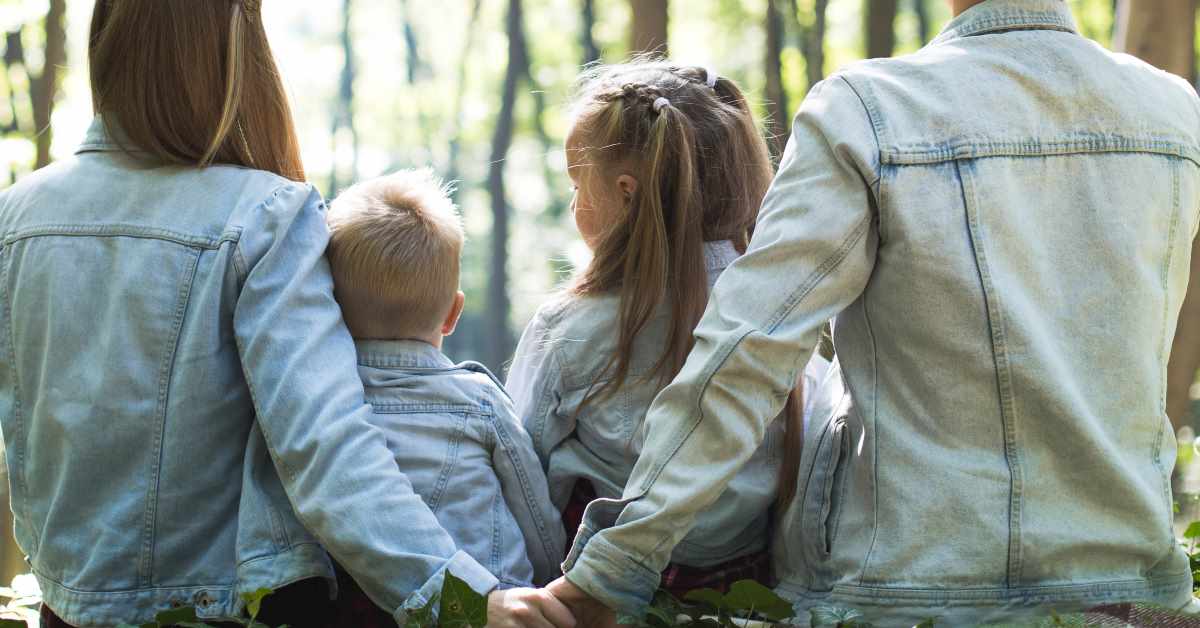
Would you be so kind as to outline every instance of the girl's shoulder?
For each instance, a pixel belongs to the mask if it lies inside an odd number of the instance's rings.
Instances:
[[[611,336],[619,319],[619,299],[612,295],[581,295],[568,291],[561,291],[538,308],[530,324],[531,328],[540,330],[540,335],[547,340],[586,340]]]

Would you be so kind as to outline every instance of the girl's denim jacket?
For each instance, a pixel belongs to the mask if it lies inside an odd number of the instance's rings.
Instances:
[[[457,547],[397,468],[382,433],[373,427],[356,368],[355,347],[342,321],[324,254],[328,238],[322,199],[312,187],[256,170],[222,166],[198,168],[147,165],[124,154],[97,119],[77,155],[40,170],[0,193],[0,419],[7,448],[16,537],[40,583],[46,603],[67,622],[82,626],[146,622],[165,607],[195,605],[203,617],[232,616],[242,609],[238,594],[314,577],[334,578],[326,547],[377,602],[403,619],[405,608],[422,606],[438,592],[447,568],[482,592],[494,587],[497,579]]]
[[[643,446],[645,413],[663,384],[645,377],[660,356],[665,341],[668,318],[665,307],[638,337],[628,380],[610,397],[589,403],[580,410],[580,402],[596,382],[603,382],[602,373],[615,349],[620,302],[616,296],[586,296],[563,295],[541,307],[523,333],[506,385],[546,470],[554,506],[564,509],[578,480],[590,481],[599,497],[619,498]],[[680,564],[703,567],[764,550],[770,537],[770,508],[775,498],[783,446],[783,421],[775,421],[766,431],[764,440],[715,503],[698,514],[696,527],[675,547],[671,560]],[[739,254],[730,240],[704,244],[710,285]],[[815,362],[809,385],[820,375]]]
[[[1148,600],[1177,607],[1190,600],[1192,579],[1187,557],[1173,536],[1170,479],[1176,447],[1165,411],[1166,365],[1186,288],[1200,209],[1200,103],[1192,86],[1129,56],[1112,53],[1077,34],[1069,5],[1058,0],[987,0],[960,14],[931,44],[913,55],[855,63],[816,86],[800,110],[748,250],[718,280],[685,367],[647,412],[645,440],[621,500],[593,501],[566,564],[568,579],[614,607],[635,614],[648,602],[674,546],[685,537],[698,510],[713,500],[757,453],[767,427],[830,317],[849,397],[841,410],[809,425],[803,465],[805,473],[787,531],[795,562],[781,589],[803,610],[816,604],[855,607],[876,624],[909,626],[933,615],[948,625],[976,624],[1002,615],[1075,609],[1117,600]]]

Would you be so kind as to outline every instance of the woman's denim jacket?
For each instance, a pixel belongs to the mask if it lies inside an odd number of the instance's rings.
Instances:
[[[489,370],[477,363],[456,364],[432,344],[414,340],[357,340],[359,373],[374,413],[372,423],[382,431],[399,467],[460,549],[488,568],[504,587],[525,587],[547,583],[560,576],[566,541],[561,518],[550,502],[545,474],[508,395]]]
[[[566,565],[569,579],[617,609],[636,614],[648,600],[675,545],[753,455],[825,322],[836,315],[835,342],[849,394],[848,403],[809,429],[789,537],[797,568],[781,586],[801,608],[834,603],[906,626],[933,615],[954,626],[986,619],[993,613],[1075,608],[1114,600],[1143,599],[1179,607],[1192,593],[1188,560],[1174,539],[1169,481],[1176,449],[1164,408],[1166,363],[1188,277],[1200,203],[1200,102],[1188,83],[1077,35],[1068,4],[1057,0],[985,0],[954,19],[932,44],[911,56],[858,63],[821,82],[803,104],[747,254],[735,261],[717,283],[686,366],[647,413],[648,433],[622,500],[593,502]]]
[[[645,412],[664,384],[645,378],[660,357],[669,321],[664,309],[637,338],[629,379],[611,397],[589,403],[580,410],[581,401],[596,382],[604,382],[603,373],[616,346],[619,305],[617,297],[563,295],[542,306],[525,329],[506,383],[547,473],[553,504],[561,510],[567,505],[577,480],[590,481],[599,497],[619,498],[643,446]],[[767,430],[765,438],[716,502],[698,515],[696,527],[673,549],[672,560],[683,565],[709,566],[766,549],[769,538],[770,507],[775,498],[783,447],[783,422],[777,420]],[[739,254],[730,241],[705,243],[705,256],[710,286]]]
[[[0,423],[7,446],[16,537],[40,582],[46,603],[67,622],[83,626],[149,622],[158,609],[195,604],[203,617],[231,616],[241,610],[238,593],[333,574],[323,545],[355,576],[375,602],[403,617],[403,608],[424,605],[439,589],[446,568],[484,592],[495,586],[495,577],[458,549],[398,470],[381,432],[371,426],[352,341],[343,325],[323,253],[328,239],[323,203],[314,188],[254,170],[232,167],[151,167],[122,154],[97,120],[76,156],[36,172],[0,194],[0,403]]]

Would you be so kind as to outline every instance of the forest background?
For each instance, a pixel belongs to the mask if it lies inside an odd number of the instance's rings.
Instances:
[[[355,181],[401,168],[428,167],[454,183],[468,234],[462,281],[469,303],[458,331],[446,344],[454,360],[480,360],[502,374],[522,327],[538,306],[589,258],[569,215],[570,186],[561,145],[569,126],[568,107],[574,80],[585,63],[620,61],[640,52],[659,51],[682,63],[709,66],[741,83],[752,96],[764,131],[777,155],[785,142],[791,118],[808,89],[828,73],[859,58],[909,53],[931,40],[950,17],[949,0],[267,0],[262,12],[296,115],[306,168],[312,181],[329,199]],[[0,186],[9,185],[42,165],[71,155],[92,117],[85,49],[92,0],[0,0],[3,65],[0,69]],[[1197,0],[1067,0],[1084,35],[1114,49],[1128,51],[1195,82],[1197,50]],[[1186,305],[1172,358],[1169,413],[1180,424],[1187,422],[1200,354],[1200,286]]]

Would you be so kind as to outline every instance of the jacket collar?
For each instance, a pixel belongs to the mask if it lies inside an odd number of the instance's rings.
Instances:
[[[76,154],[88,152],[108,151],[141,152],[130,143],[126,134],[114,123],[106,123],[101,116],[97,115],[90,124],[83,141],[76,150]]]
[[[1076,23],[1066,2],[1062,0],[986,0],[965,11],[948,23],[931,44],[938,44],[965,37],[1012,30],[1053,30],[1077,33]]]
[[[454,363],[440,350],[427,342],[412,340],[355,340],[358,357],[358,363],[362,366],[381,368],[446,368],[453,367]]]

